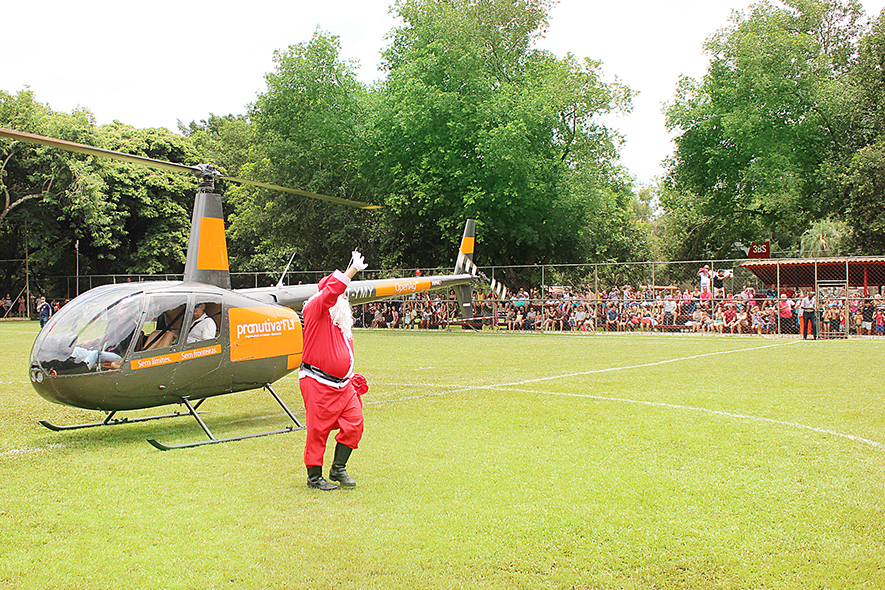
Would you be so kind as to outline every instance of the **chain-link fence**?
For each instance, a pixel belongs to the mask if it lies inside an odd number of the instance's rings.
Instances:
[[[797,335],[822,338],[843,338],[855,336],[884,336],[885,327],[885,256],[808,259],[735,260],[487,267],[479,267],[483,278],[474,283],[474,318],[460,318],[454,292],[431,292],[364,305],[355,310],[357,326],[408,329],[438,329],[459,326],[490,330],[612,332],[674,332]],[[75,277],[57,277],[49,281],[53,291],[46,296],[59,304],[91,288],[107,284],[155,280],[178,281],[182,275],[163,274],[159,275],[95,275]],[[359,278],[365,280],[449,274],[452,269],[422,268],[362,272]],[[230,273],[234,289],[273,286],[281,277],[266,273]],[[284,285],[317,283],[326,273],[322,271],[292,271],[281,279]],[[19,316],[23,294],[12,300],[9,309],[0,309],[0,316]],[[498,300],[486,279],[492,279],[508,287],[506,298]],[[32,293],[31,314],[35,308]]]
[[[454,325],[496,330],[610,332],[665,332],[774,335],[791,335],[812,338],[844,338],[854,336],[882,336],[885,329],[885,257],[853,257],[834,259],[801,259],[756,261],[726,260],[608,264],[480,267],[484,275],[505,285],[510,290],[504,300],[497,299],[487,283],[474,285],[475,319],[459,318],[454,293],[428,293],[361,306],[357,313],[357,325],[368,327],[443,329]]]

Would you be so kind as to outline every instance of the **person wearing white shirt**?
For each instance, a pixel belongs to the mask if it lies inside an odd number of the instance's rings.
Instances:
[[[194,318],[186,341],[187,344],[215,338],[217,331],[217,327],[213,319],[205,313],[205,303],[198,303],[194,309]]]
[[[673,300],[672,296],[668,295],[664,300],[663,309],[664,314],[663,317],[665,325],[674,325],[677,307],[675,300]]]
[[[816,311],[816,297],[813,289],[806,292],[805,296],[800,300],[799,305],[801,312],[802,329],[803,339],[807,339],[811,334],[815,340],[817,336],[817,328],[815,319]]]

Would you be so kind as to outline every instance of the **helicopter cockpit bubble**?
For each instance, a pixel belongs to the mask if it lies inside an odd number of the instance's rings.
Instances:
[[[94,296],[65,306],[53,317],[35,341],[31,359],[32,367],[39,366],[49,375],[73,374],[120,369],[120,364],[136,334],[136,326],[141,318],[144,296],[141,290],[134,291],[130,288],[107,287]]]

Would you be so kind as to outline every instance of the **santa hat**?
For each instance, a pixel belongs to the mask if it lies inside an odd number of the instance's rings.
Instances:
[[[331,279],[335,279],[343,283],[348,284],[350,280],[349,277],[339,270],[335,270],[335,271],[321,280],[318,285],[318,291],[323,290],[328,284]]]

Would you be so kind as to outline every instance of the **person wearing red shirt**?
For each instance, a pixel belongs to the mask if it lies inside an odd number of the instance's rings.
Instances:
[[[345,273],[337,270],[319,282],[318,292],[305,303],[302,310],[304,326],[302,364],[299,373],[299,382],[306,413],[306,437],[304,459],[308,477],[308,487],[327,491],[356,486],[356,481],[346,473],[346,464],[353,450],[357,448],[363,434],[363,419],[361,395],[367,390],[366,381],[362,376],[353,372],[354,358],[352,335],[353,316],[345,291],[357,272],[366,268],[364,257],[356,250]],[[339,432],[335,438],[337,443],[328,482],[322,475],[323,458],[329,433],[336,428]]]

